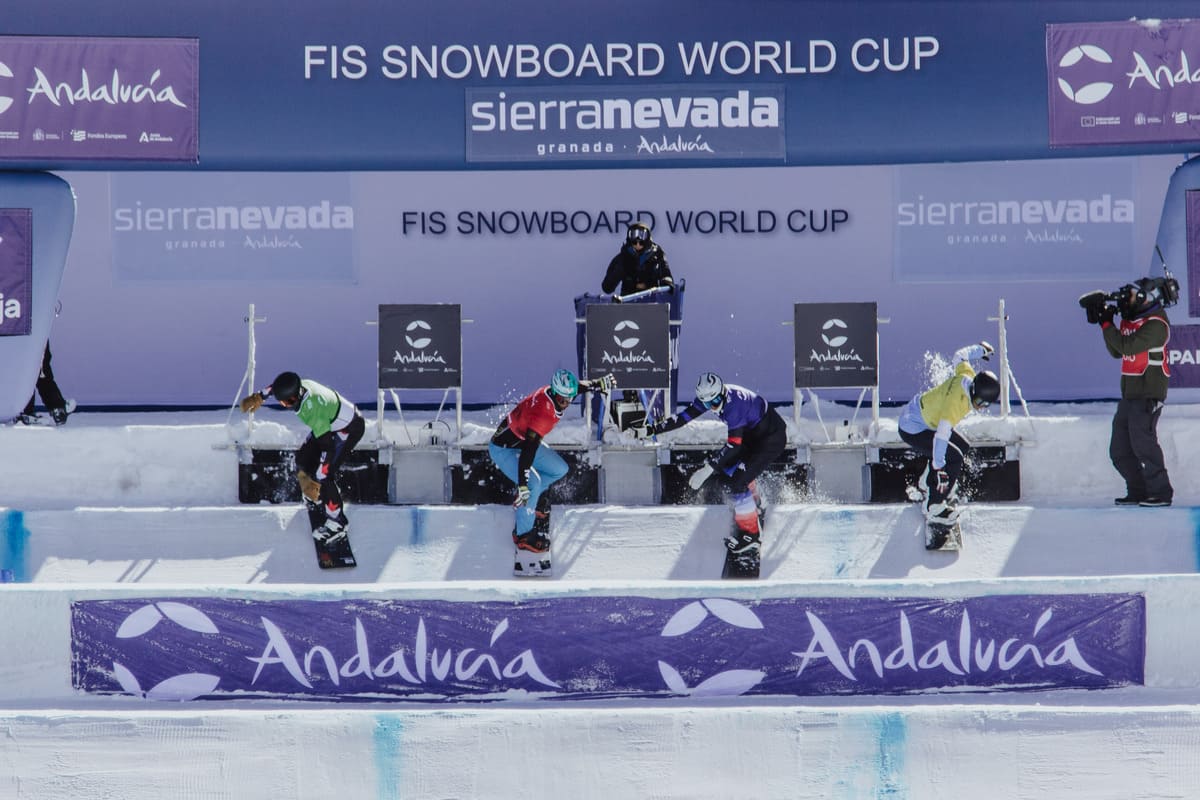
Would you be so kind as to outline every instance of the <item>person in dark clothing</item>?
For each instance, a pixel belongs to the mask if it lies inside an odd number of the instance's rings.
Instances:
[[[1177,298],[1177,287],[1172,293],[1168,280],[1144,278],[1118,289],[1115,306],[1104,304],[1097,315],[1106,349],[1114,358],[1121,359],[1121,395],[1113,420],[1109,452],[1112,463],[1126,483],[1126,494],[1113,502],[1120,506],[1164,507],[1172,504],[1173,490],[1157,435],[1157,425],[1166,400],[1170,370],[1166,355],[1166,345],[1170,336],[1170,324],[1164,309]],[[1122,318],[1119,327],[1112,321],[1119,310]]]
[[[75,405],[74,401],[65,399],[56,381],[51,365],[51,352],[48,340],[44,350],[42,365],[36,384],[36,393],[32,394],[19,419],[23,424],[36,424],[38,417],[35,411],[35,396],[40,395],[43,403],[48,410],[55,424],[60,426],[66,423],[69,413],[74,410]]]
[[[692,489],[698,490],[714,475],[723,482],[732,499],[737,535],[728,547],[735,554],[759,548],[760,539],[758,512],[761,503],[755,478],[782,455],[787,443],[786,422],[763,398],[745,387],[725,383],[716,373],[706,372],[699,379],[696,389],[696,399],[680,413],[634,431],[638,438],[654,436],[680,428],[711,409],[728,427],[727,440],[724,446],[688,479]]]
[[[285,407],[293,410],[310,431],[295,454],[298,482],[306,504],[314,539],[329,544],[347,536],[349,523],[336,481],[340,467],[365,433],[365,421],[360,411],[338,392],[310,379],[302,379],[294,372],[282,372],[269,386],[241,400],[238,407],[246,414],[261,408],[265,397],[273,396]]]
[[[663,249],[656,243],[652,241],[650,228],[643,223],[637,222],[630,225],[627,232],[625,243],[619,253],[611,260],[601,285],[602,291],[607,294],[613,293],[619,288],[619,295],[623,296],[648,289],[663,286],[674,288],[674,281]]]

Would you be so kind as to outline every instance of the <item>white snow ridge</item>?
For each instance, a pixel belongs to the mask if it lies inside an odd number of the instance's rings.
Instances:
[[[76,413],[64,427],[0,427],[0,450],[8,467],[0,494],[1,571],[6,644],[1,650],[0,796],[7,798],[523,798],[1088,798],[1194,798],[1200,782],[1200,636],[1192,619],[1199,602],[1200,407],[1176,403],[1165,410],[1158,430],[1176,493],[1170,509],[1114,508],[1124,487],[1107,458],[1111,404],[1037,405],[1027,416],[977,418],[962,427],[966,436],[1014,443],[1020,459],[1021,500],[967,505],[961,553],[925,552],[917,506],[823,501],[820,492],[779,497],[768,513],[759,581],[719,581],[730,511],[722,506],[577,505],[554,508],[554,579],[512,578],[512,508],[501,505],[349,505],[356,569],[321,571],[301,505],[238,504],[236,440],[247,435],[243,420],[227,428],[225,412]],[[1112,597],[1128,599],[1133,634],[1108,637],[1101,653],[1132,653],[1139,676],[1066,689],[1056,683],[977,687],[969,682],[986,663],[1058,664],[1099,654],[1060,643],[1085,641],[1094,619],[1067,628],[1069,602],[1100,608]],[[523,613],[565,626],[578,607],[616,598],[603,623],[647,628],[640,679],[654,686],[648,694],[611,690],[622,657],[597,630],[582,629],[550,651],[529,634]],[[799,613],[793,630],[780,629],[778,608],[791,600],[821,619],[895,602],[905,609],[904,623],[860,631],[828,660]],[[974,612],[939,643],[926,641],[925,607],[949,601],[976,609],[1029,597],[1046,603],[1027,627],[1008,636]],[[596,669],[572,684],[554,675],[474,698],[454,695],[474,675],[531,676],[558,659],[587,659]],[[245,687],[208,658],[263,624],[288,640],[238,657]],[[255,444],[292,446],[301,435],[291,414],[265,409],[252,433]],[[954,685],[884,692],[862,689],[877,672],[914,682],[936,667],[960,669]],[[835,675],[828,690],[798,694],[763,689],[803,677],[830,660],[841,660],[852,679]],[[795,642],[774,672],[758,648],[768,634]],[[250,681],[290,675],[330,691],[278,691]],[[379,635],[395,609],[420,608],[420,626]],[[715,444],[722,431],[696,423],[679,433],[683,444]],[[418,441],[421,420],[384,424],[385,440]],[[483,413],[463,427],[464,442],[484,443],[495,417]],[[586,439],[582,422],[567,420],[550,437],[557,445]],[[824,439],[819,425],[788,421],[793,443]],[[447,643],[447,619],[466,619],[470,646]],[[337,694],[369,671],[379,689],[340,699]],[[399,699],[385,683],[420,679],[422,692]],[[895,423],[885,418],[872,436],[880,443],[897,442]],[[905,634],[916,642],[873,653],[875,643]],[[325,620],[345,613],[347,649]]]

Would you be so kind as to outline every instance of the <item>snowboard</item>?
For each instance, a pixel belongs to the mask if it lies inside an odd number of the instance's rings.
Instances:
[[[8,422],[15,426],[19,425],[29,427],[61,427],[66,423],[66,419],[76,410],[76,401],[72,399],[66,402],[66,415],[61,422],[55,420],[51,414],[43,414],[38,412],[28,415],[22,414]]]
[[[955,552],[962,549],[962,536],[961,523],[957,520],[950,523],[933,522],[927,520],[925,524],[925,550],[936,551]]]
[[[729,548],[735,543],[740,532],[736,524],[730,534],[724,541],[726,548],[726,555],[721,577],[725,579],[755,579],[760,576],[761,556],[761,542],[763,531],[764,513],[760,510],[758,515],[759,541],[759,547],[740,553],[735,553]]]
[[[318,566],[322,569],[354,568],[357,564],[348,534],[331,543],[324,543],[313,539],[318,562]]]
[[[536,553],[514,547],[514,563],[513,574],[517,577],[552,577],[552,567],[551,548],[542,553]]]
[[[324,542],[313,539],[318,565],[322,570],[328,569],[351,568],[356,567],[357,563],[351,547],[348,532],[348,534],[332,542]],[[321,506],[305,499],[311,529],[315,531],[324,524],[326,517],[325,513]]]
[[[517,577],[552,577],[552,541],[547,550],[541,553],[536,553],[514,546],[514,561],[513,574]],[[549,540],[550,518],[549,504],[543,495],[539,502],[539,509],[535,518],[533,530],[540,533]]]

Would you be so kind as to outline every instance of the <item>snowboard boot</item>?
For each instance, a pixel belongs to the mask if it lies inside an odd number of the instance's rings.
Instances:
[[[539,498],[535,508],[534,517],[533,531],[543,536],[548,538],[550,530],[550,520],[551,504],[544,493]]]
[[[957,506],[947,502],[926,503],[926,519],[930,522],[951,525],[957,520],[961,513],[961,509]]]
[[[1113,503],[1117,506],[1137,506],[1147,499],[1144,495],[1139,495],[1129,492],[1126,496],[1115,498]]]
[[[735,529],[725,538],[725,544],[730,553],[734,555],[741,555],[751,553],[759,550],[761,545],[760,536],[756,533],[749,532],[739,529]]]
[[[907,498],[910,502],[924,502],[928,496],[929,492],[929,485],[931,469],[928,460],[924,469],[913,484],[906,484],[904,491]]]
[[[39,417],[36,413],[32,414],[22,413],[17,417],[17,421],[25,425],[39,425]]]
[[[757,478],[749,483],[748,488],[750,491],[760,520],[764,518],[767,510],[767,505],[760,492],[757,483]]]
[[[56,426],[60,426],[66,423],[69,414],[75,411],[76,405],[75,400],[66,400],[64,407],[50,409],[51,416]]]
[[[543,553],[549,550],[550,543],[549,539],[540,533],[534,528],[524,534],[518,535],[514,527],[512,536],[514,544],[518,549],[524,550],[535,553]]]

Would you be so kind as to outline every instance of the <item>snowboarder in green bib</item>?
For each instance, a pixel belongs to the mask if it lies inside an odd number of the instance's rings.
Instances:
[[[323,543],[332,543],[348,535],[348,521],[336,480],[339,468],[365,433],[365,420],[356,407],[333,389],[289,371],[279,374],[269,386],[241,400],[239,407],[244,412],[252,412],[258,409],[267,397],[273,396],[286,408],[292,409],[304,424],[310,428],[310,432],[295,454],[298,483],[306,502],[314,539]]]

